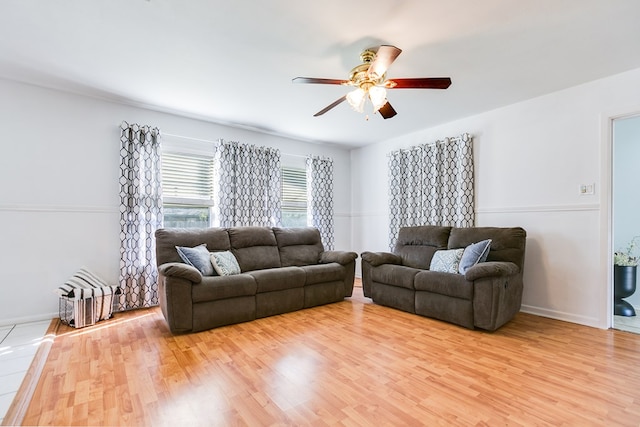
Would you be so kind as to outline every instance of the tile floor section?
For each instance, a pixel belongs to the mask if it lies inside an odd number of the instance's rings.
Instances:
[[[12,402],[33,359],[40,344],[45,337],[46,332],[52,320],[36,322],[5,326],[0,326],[0,424],[2,424],[4,417]]]
[[[637,315],[629,317],[621,316],[614,316],[614,329],[616,329],[635,333],[640,335],[640,313],[637,308],[636,311]]]

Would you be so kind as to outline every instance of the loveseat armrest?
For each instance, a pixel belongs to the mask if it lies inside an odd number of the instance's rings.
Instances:
[[[336,262],[342,265],[347,265],[355,261],[358,256],[356,252],[338,251],[326,251],[321,253],[319,263],[324,264]]]
[[[493,277],[510,276],[519,273],[519,267],[515,264],[511,262],[497,262],[493,261],[491,262],[487,262],[479,263],[467,270],[465,274],[465,279],[472,282],[478,279],[489,277]]]
[[[385,264],[391,264],[402,265],[402,258],[396,254],[385,252],[363,252],[361,255],[362,260],[368,263],[372,266],[377,266]]]
[[[160,273],[166,277],[172,277],[181,278],[185,279],[194,283],[201,283],[202,279],[202,274],[194,267],[184,263],[173,262],[160,265],[158,268],[159,273]]]

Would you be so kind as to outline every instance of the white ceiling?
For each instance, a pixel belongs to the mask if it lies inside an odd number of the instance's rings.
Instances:
[[[363,146],[621,72],[640,67],[640,0],[407,0],[401,1],[325,0],[321,1],[287,0],[1,0],[0,5],[0,77],[138,104],[222,123],[252,128],[305,140],[333,143],[348,146]],[[387,96],[399,115],[386,121],[374,114],[367,120],[344,103],[317,119],[312,115],[350,90],[341,86],[291,84],[293,76],[346,79],[351,68],[358,64],[362,48],[389,43],[404,50],[388,71],[388,78],[451,76],[453,83],[448,90],[390,90]]]

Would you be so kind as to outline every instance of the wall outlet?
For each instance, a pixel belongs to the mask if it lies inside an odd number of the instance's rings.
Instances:
[[[594,195],[595,193],[595,183],[591,183],[593,184],[581,184],[579,187],[579,194],[582,195]]]

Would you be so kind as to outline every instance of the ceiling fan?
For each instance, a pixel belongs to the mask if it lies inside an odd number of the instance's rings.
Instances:
[[[394,117],[397,113],[386,98],[386,89],[448,89],[452,80],[448,77],[422,78],[402,78],[390,80],[386,80],[386,73],[388,68],[400,54],[402,50],[394,46],[388,45],[379,46],[365,49],[360,56],[362,63],[352,69],[348,80],[302,77],[296,77],[291,82],[296,83],[325,84],[352,86],[356,89],[343,96],[314,115],[316,117],[324,114],[346,100],[356,111],[363,112],[365,103],[368,98],[372,102],[374,113],[379,112],[384,119]]]

